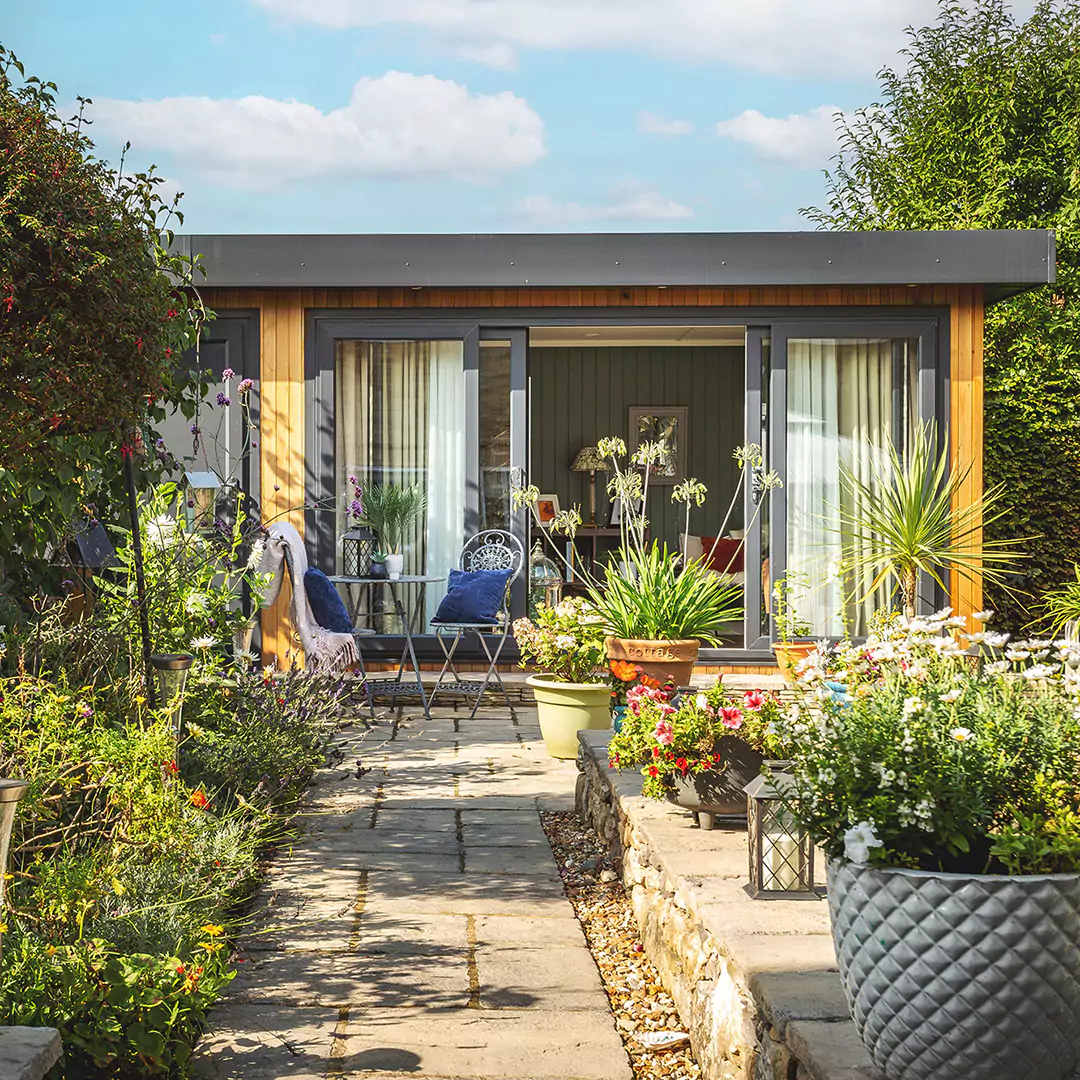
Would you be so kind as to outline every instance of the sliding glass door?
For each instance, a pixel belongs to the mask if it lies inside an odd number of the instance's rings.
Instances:
[[[888,589],[883,584],[874,589],[872,572],[853,573],[843,559],[855,543],[843,523],[859,513],[858,496],[841,478],[849,473],[871,490],[888,478],[892,446],[903,456],[918,425],[935,420],[938,397],[936,324],[843,323],[826,326],[777,325],[773,329],[772,398],[787,409],[782,423],[773,423],[770,432],[770,463],[781,472],[785,486],[772,494],[773,527],[783,520],[784,549],[772,551],[770,580],[786,572],[796,591],[796,610],[817,636],[866,635],[870,613],[888,604]]]

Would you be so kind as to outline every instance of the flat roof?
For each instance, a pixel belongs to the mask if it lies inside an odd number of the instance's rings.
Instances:
[[[339,234],[177,235],[175,243],[182,252],[202,254],[207,285],[217,287],[401,287],[804,286],[844,286],[981,284],[993,300],[1055,281],[1055,238],[1052,230],[940,231],[733,233],[423,234]]]

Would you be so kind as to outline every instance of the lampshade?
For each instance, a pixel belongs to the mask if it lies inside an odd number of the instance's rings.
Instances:
[[[601,456],[596,445],[587,445],[580,449],[570,467],[571,471],[590,472],[608,470],[610,467],[606,459]]]

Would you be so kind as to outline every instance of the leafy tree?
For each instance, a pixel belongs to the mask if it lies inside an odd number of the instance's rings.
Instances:
[[[103,511],[120,471],[120,447],[139,453],[144,440],[140,425],[158,400],[181,391],[190,376],[178,372],[177,359],[195,340],[205,313],[191,285],[195,262],[167,250],[172,243],[171,222],[184,220],[175,205],[160,198],[155,170],[127,175],[95,157],[82,112],[64,121],[57,113],[55,84],[28,77],[15,56],[0,45],[0,387],[0,574],[7,589],[16,581],[35,584],[48,576],[47,551],[60,545],[73,519]]]
[[[802,211],[824,228],[870,230],[1054,228],[1057,238],[1057,283],[997,304],[987,310],[985,350],[985,464],[987,485],[1006,484],[1014,507],[986,530],[992,540],[1035,534],[1019,585],[1027,597],[1011,597],[1001,589],[990,589],[988,599],[1014,625],[1027,620],[1023,605],[1068,577],[1080,553],[1080,229],[1080,1],[1043,0],[1027,21],[1017,21],[1002,0],[977,0],[973,5],[942,0],[935,25],[909,31],[905,70],[886,68],[879,75],[881,100],[838,121],[842,150],[827,178],[827,206]]]

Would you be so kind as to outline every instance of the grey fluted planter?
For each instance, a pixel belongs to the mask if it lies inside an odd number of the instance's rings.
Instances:
[[[857,1029],[876,1066],[891,1080],[1067,1080],[1080,1068],[1080,875],[978,876],[903,870],[877,870],[831,861],[828,868],[828,893],[833,933],[842,979]]]

